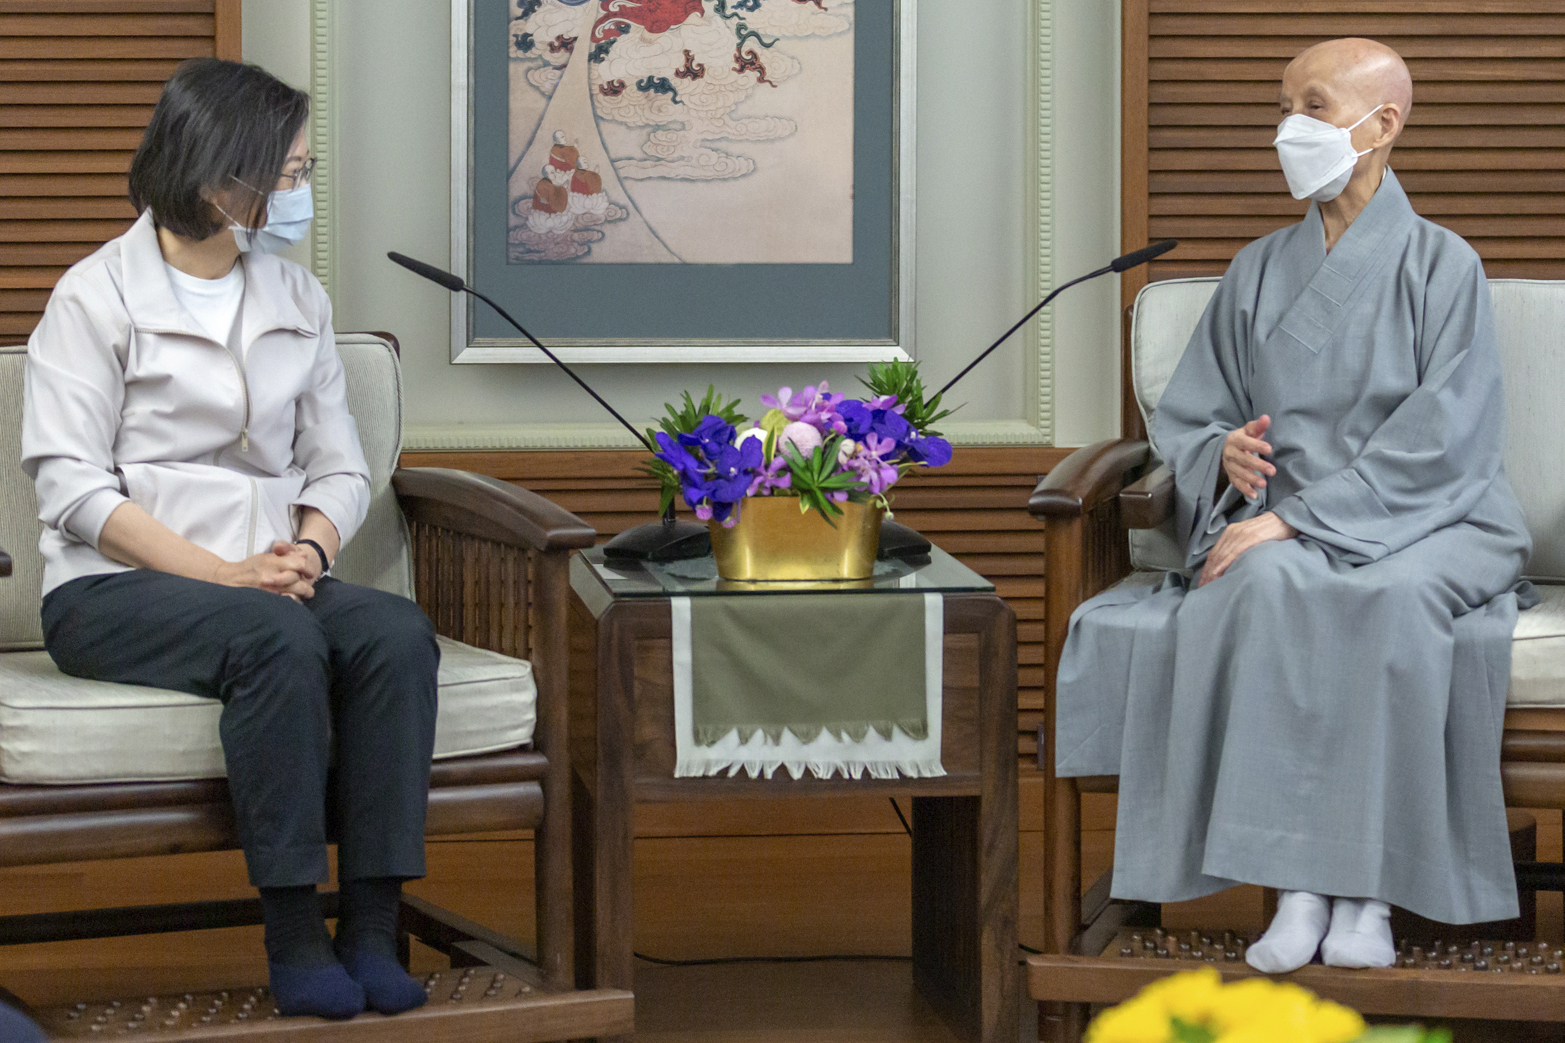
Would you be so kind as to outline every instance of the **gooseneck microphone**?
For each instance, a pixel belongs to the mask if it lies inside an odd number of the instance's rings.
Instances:
[[[649,452],[656,453],[657,448],[568,366],[493,300],[469,286],[458,276],[392,250],[387,255],[389,259],[407,269],[453,292],[465,292],[487,304],[562,370],[629,431]]]
[[[1078,284],[1112,272],[1117,273],[1139,266],[1177,247],[1178,240],[1166,239],[1114,259],[1106,266],[1070,281],[1054,289],[1036,306],[948,382],[938,393],[942,395],[1019,330],[1064,290]]]
[[[604,544],[604,554],[608,559],[630,560],[671,561],[703,557],[710,553],[710,538],[707,526],[694,522],[676,519],[671,508],[657,521],[636,526],[623,532]],[[387,254],[389,259],[412,272],[454,292],[465,292],[486,303],[573,380],[628,430],[647,451],[656,454],[656,447],[568,366],[493,300],[469,286],[459,276],[394,251]]]

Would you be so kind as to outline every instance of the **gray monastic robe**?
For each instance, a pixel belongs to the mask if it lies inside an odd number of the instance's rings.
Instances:
[[[1521,512],[1502,470],[1502,388],[1487,285],[1479,257],[1461,238],[1415,215],[1395,176],[1388,173],[1374,197],[1328,255],[1319,212],[1245,247],[1231,264],[1158,405],[1152,439],[1176,477],[1179,530],[1188,540],[1190,574],[1113,589],[1081,605],[1072,619],[1058,677],[1058,774],[1121,776],[1113,893],[1120,898],[1184,901],[1242,882],[1342,896],[1377,898],[1448,923],[1487,921],[1518,915],[1498,766],[1519,575],[1531,549]],[[1265,413],[1277,472],[1256,501],[1246,503],[1220,474],[1225,435]],[[1258,544],[1209,585],[1196,589],[1195,575],[1227,523],[1271,510],[1301,533],[1297,539]]]

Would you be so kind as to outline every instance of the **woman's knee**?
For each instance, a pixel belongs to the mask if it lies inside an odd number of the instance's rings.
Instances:
[[[392,594],[383,594],[373,599],[359,628],[362,644],[359,653],[369,668],[391,668],[416,676],[427,674],[432,677],[438,668],[439,652],[434,625],[416,602]]]
[[[300,604],[284,596],[256,590],[255,596],[244,599],[234,610],[234,628],[229,640],[230,653],[241,663],[257,666],[264,664],[283,664],[289,669],[317,665],[324,671],[329,661],[329,651],[325,634],[311,613]]]

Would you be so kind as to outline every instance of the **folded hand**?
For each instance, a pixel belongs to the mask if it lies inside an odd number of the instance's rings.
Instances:
[[[1291,539],[1298,535],[1298,531],[1269,511],[1254,518],[1229,524],[1208,556],[1197,583],[1200,587],[1220,577],[1246,551],[1263,542]]]
[[[238,562],[224,562],[215,572],[212,581],[230,586],[252,587],[288,596],[297,601],[313,596],[315,567],[313,552],[309,548],[278,541],[273,544],[270,551],[251,556]]]

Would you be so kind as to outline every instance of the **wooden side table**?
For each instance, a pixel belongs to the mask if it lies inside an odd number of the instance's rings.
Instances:
[[[943,593],[945,610],[942,760],[947,776],[927,779],[791,779],[783,769],[771,780],[740,777],[676,778],[670,596],[714,592],[647,566],[606,569],[600,550],[581,553],[572,562],[570,694],[578,986],[631,988],[633,968],[632,859],[635,802],[877,794],[912,797],[912,918],[914,983],[961,1039],[988,1043],[1013,1042],[1018,1027],[1018,795],[1016,739],[1016,632],[1014,615],[985,580],[936,548],[928,566],[876,578],[876,588]],[[873,596],[873,591],[844,591],[842,597]]]

